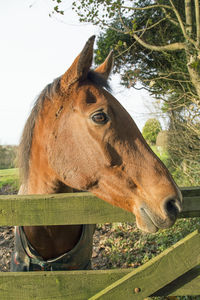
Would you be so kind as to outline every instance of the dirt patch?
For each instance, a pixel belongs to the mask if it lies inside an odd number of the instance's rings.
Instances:
[[[5,226],[1,227],[0,228],[0,271],[3,272],[9,271],[10,269],[11,254],[14,248],[14,227],[10,226],[9,227]],[[4,185],[0,190],[0,195],[13,194],[17,194],[17,191],[12,188],[8,185]]]
[[[14,240],[13,227],[0,227],[0,271],[4,271],[2,272],[8,271],[10,270],[10,266],[11,254],[14,247]]]
[[[0,195],[4,195],[17,194],[17,192],[11,185],[7,184],[5,185],[3,185],[0,189]]]

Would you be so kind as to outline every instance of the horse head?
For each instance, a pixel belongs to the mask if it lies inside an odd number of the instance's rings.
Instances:
[[[90,70],[92,62],[94,37],[91,37],[79,55],[68,70],[42,94],[42,100],[37,111],[37,117],[35,121],[30,152],[28,188],[31,193],[56,192],[61,183],[71,188],[91,192],[103,200],[127,210],[135,214],[138,227],[144,231],[155,232],[160,228],[170,227],[175,221],[178,213],[181,209],[181,194],[167,169],[147,144],[135,123],[128,113],[110,93],[107,80],[111,71],[113,63],[113,56],[112,51],[103,64],[94,70]]]

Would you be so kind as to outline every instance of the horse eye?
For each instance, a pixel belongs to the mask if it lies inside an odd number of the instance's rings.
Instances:
[[[95,113],[92,117],[92,119],[95,123],[100,124],[104,124],[108,122],[109,118],[106,113],[102,112],[98,112],[100,113]]]

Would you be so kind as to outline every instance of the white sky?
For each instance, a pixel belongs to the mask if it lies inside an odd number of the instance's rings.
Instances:
[[[1,88],[0,99],[0,144],[18,144],[23,127],[33,104],[42,89],[55,78],[64,73],[79,53],[90,36],[99,32],[98,28],[91,25],[78,24],[78,17],[71,10],[70,0],[66,2],[68,6],[66,15],[61,19],[59,16],[51,18],[49,16],[53,2],[50,0],[7,0],[0,2],[0,39],[1,43],[0,50],[0,84]],[[117,76],[112,76],[111,84],[115,96],[125,107],[134,119],[139,128],[142,129],[146,120],[151,117],[147,108],[153,102],[144,91],[137,91],[133,89],[127,90],[118,84]]]

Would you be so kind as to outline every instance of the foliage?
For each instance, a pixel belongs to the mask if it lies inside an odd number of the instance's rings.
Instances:
[[[168,137],[168,132],[167,130],[164,130],[160,131],[157,137],[156,141],[156,145],[159,149],[159,147],[163,149],[163,150],[167,150],[168,148],[168,142],[169,144]]]
[[[169,119],[169,125],[168,129],[170,137],[168,143],[172,171],[178,170],[185,182],[189,182],[190,185],[196,185],[200,184],[200,171],[199,167],[200,161],[200,152],[199,148],[200,136],[200,129],[199,125],[200,121],[200,66],[200,1],[183,0],[171,0],[163,1],[143,0],[129,1],[117,0],[119,1],[105,0],[94,1],[92,0],[82,0],[74,2],[74,8],[79,16],[81,21],[100,25],[102,30],[97,42],[96,59],[96,63],[101,63],[105,58],[111,48],[114,48],[115,58],[115,63],[114,72],[121,73],[121,83],[127,87],[133,87],[137,88],[138,82],[156,98],[159,100],[162,111],[166,113]]]
[[[16,157],[17,153],[17,146],[4,146],[0,145],[0,169],[14,168],[15,164]]]
[[[155,144],[156,142],[157,137],[159,132],[162,130],[160,122],[156,119],[154,118],[150,118],[152,119],[147,120],[143,128],[142,133],[145,139],[151,144]]]
[[[169,170],[173,178],[179,187],[190,186],[191,186],[191,183],[188,177],[183,173],[181,165],[180,167],[175,166],[173,163],[168,150],[163,149],[162,147],[158,147],[155,145],[151,145],[151,147],[154,152],[162,161]],[[193,184],[194,186],[197,184]]]
[[[186,119],[181,115],[173,113],[170,119],[168,146],[168,150],[170,157],[171,162],[170,163],[172,172],[177,174],[177,176],[185,185],[194,186],[200,184],[200,167],[199,169],[200,161],[200,122],[199,124],[200,119],[195,122],[194,116],[192,116],[193,120],[193,125],[188,115]]]
[[[100,252],[99,256],[103,262],[103,268],[137,268],[177,242],[196,229],[200,226],[200,218],[186,218],[184,219],[179,219],[173,227],[169,229],[161,230],[154,234],[147,234],[138,230],[135,224],[126,223],[100,224],[97,225],[97,234],[102,234],[99,237],[99,245],[94,250]],[[185,300],[194,299],[198,300],[200,296],[186,297],[179,297],[176,299]],[[95,265],[95,269],[102,269],[102,266]],[[155,299],[167,299],[164,297],[156,297]]]
[[[138,88],[138,83],[159,101],[162,112],[166,113],[169,119],[169,124],[168,131],[170,132],[169,147],[169,151],[171,158],[171,165],[174,169],[179,169],[181,173],[185,173],[185,179],[193,185],[200,184],[199,153],[197,146],[200,140],[200,130],[199,126],[200,120],[200,7],[200,1],[184,0],[135,0],[134,2],[130,0],[96,0],[80,0],[73,2],[73,8],[79,16],[81,22],[89,22],[99,26],[101,28],[101,32],[98,38],[95,62],[99,64],[104,60],[111,49],[114,49],[115,59],[114,72],[120,73],[121,79],[121,83],[127,87],[131,87]],[[189,159],[188,157],[193,157],[193,162]],[[178,136],[179,143],[175,142]]]
[[[62,15],[64,15],[64,10],[60,8],[61,3],[62,5],[62,0],[53,0],[51,1],[55,2],[52,10],[50,14],[49,12],[49,16],[51,17],[56,13]]]
[[[151,148],[154,152],[162,161],[169,170],[170,166],[170,157],[168,151],[162,148],[163,147],[158,147],[155,145],[151,145]],[[184,186],[182,185],[180,184],[180,186]]]
[[[187,52],[184,45],[186,41],[190,44],[190,51],[194,51],[193,42],[186,34],[187,29],[185,7],[183,0],[169,1],[137,0],[133,2],[120,0],[116,1],[111,0],[107,1],[80,0],[73,3],[74,7],[82,22],[90,22],[100,26],[102,30],[97,43],[98,48],[96,62],[103,62],[111,47],[115,50],[116,66],[116,71],[123,71],[122,80],[126,86],[135,86],[138,80],[154,95],[164,95],[170,90],[179,89],[183,90],[182,84],[185,88],[190,80],[190,76],[187,65]],[[193,2],[189,1],[191,4],[191,12],[193,23],[193,28],[195,25],[195,11]],[[198,59],[195,59],[192,65],[194,69],[198,67]],[[193,36],[195,43],[196,36]]]
[[[104,224],[98,225],[97,229],[102,229],[106,232],[105,240],[100,241],[100,247],[104,246],[102,250],[103,252],[102,254],[106,256],[107,262],[107,266],[111,268],[118,268],[137,267],[141,265],[157,255],[174,244],[187,235],[195,230],[200,224],[200,218],[185,218],[183,219],[179,219],[173,227],[169,229],[160,230],[155,234],[149,234],[142,232],[138,230],[135,224],[125,223]]]

